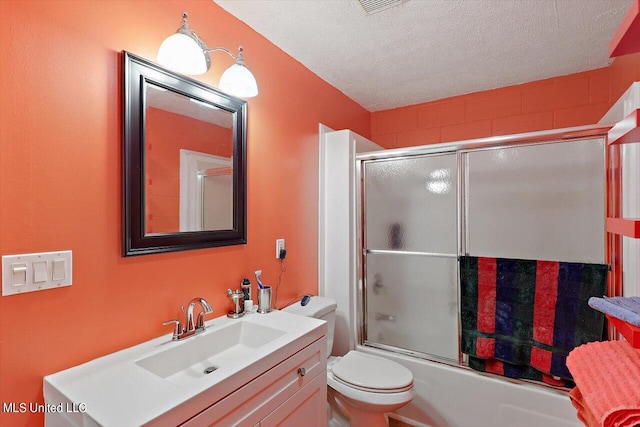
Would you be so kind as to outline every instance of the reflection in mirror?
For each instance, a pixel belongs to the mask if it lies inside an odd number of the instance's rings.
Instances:
[[[232,210],[233,195],[232,164],[230,157],[218,156],[190,150],[180,149],[180,231],[222,230],[232,228],[233,223]]]
[[[123,256],[129,256],[242,244],[246,244],[246,136],[247,106],[246,101],[233,97],[194,79],[168,70],[152,62],[123,51]]]
[[[233,114],[209,103],[194,99],[152,84],[146,84],[145,196],[145,234],[233,229],[233,168],[232,164],[233,146]]]

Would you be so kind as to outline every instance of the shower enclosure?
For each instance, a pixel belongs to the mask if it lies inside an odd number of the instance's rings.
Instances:
[[[359,201],[357,214],[360,255],[358,262],[359,282],[357,301],[360,315],[357,326],[358,340],[364,346],[458,366],[467,364],[459,346],[460,323],[458,257],[464,255],[592,263],[606,263],[605,224],[606,163],[605,140],[601,130],[591,129],[562,135],[492,138],[456,144],[442,144],[358,155],[356,164]]]

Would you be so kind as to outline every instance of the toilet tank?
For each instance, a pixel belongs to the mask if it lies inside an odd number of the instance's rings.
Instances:
[[[297,302],[283,309],[283,311],[327,321],[327,356],[331,355],[333,344],[335,320],[335,313],[337,305],[336,301],[330,298],[316,296],[312,296],[307,305],[302,306],[300,301]]]

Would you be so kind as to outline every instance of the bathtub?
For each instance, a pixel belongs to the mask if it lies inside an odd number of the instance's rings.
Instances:
[[[412,402],[390,416],[411,425],[435,427],[578,427],[582,426],[566,392],[528,383],[520,383],[479,373],[466,368],[456,367],[365,346],[358,345],[356,350],[384,357],[397,362],[411,370],[414,376],[414,384],[416,396]]]

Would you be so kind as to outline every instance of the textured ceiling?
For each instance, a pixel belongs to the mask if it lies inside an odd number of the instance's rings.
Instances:
[[[219,5],[254,29],[319,76],[370,111],[375,111],[424,102],[456,95],[511,85],[608,66],[608,43],[631,4],[633,0],[411,0],[378,13],[367,15],[357,0],[213,0]],[[244,52],[250,65],[251,52]]]

